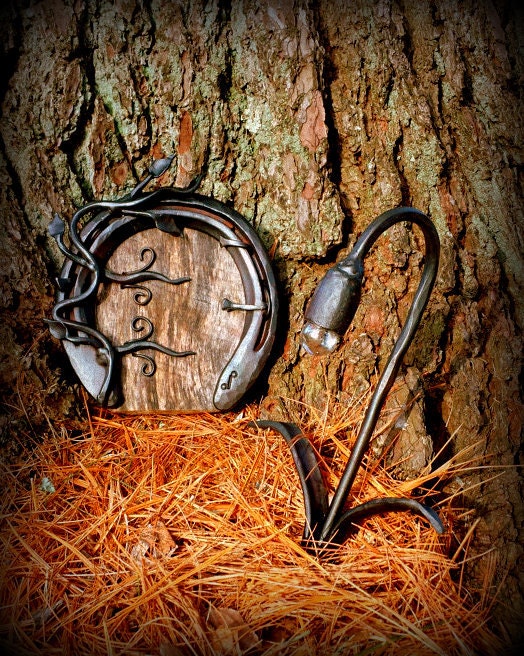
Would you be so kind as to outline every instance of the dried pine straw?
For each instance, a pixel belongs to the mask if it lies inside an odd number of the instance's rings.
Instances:
[[[301,490],[288,448],[280,435],[248,426],[258,409],[250,406],[240,415],[119,416],[106,413],[90,417],[88,431],[79,437],[65,431],[23,453],[17,466],[6,468],[3,475],[0,644],[17,654],[110,655],[157,654],[167,656],[224,654],[305,655],[398,654],[500,654],[500,643],[488,628],[491,580],[475,598],[462,586],[461,567],[467,556],[468,538],[458,549],[452,533],[460,514],[446,497],[438,506],[448,531],[438,537],[424,521],[405,512],[368,519],[361,530],[340,548],[333,560],[318,560],[300,547],[303,518]],[[304,410],[302,427],[323,457],[322,466],[329,484],[334,487],[355,436],[362,408],[357,402],[352,409],[334,405],[323,418]],[[354,487],[352,504],[380,495],[426,495],[425,486],[457,476],[473,465],[450,461],[431,474],[411,482],[398,482],[370,456]]]

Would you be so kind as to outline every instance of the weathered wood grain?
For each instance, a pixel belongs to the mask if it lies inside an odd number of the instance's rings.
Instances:
[[[186,228],[180,237],[152,229],[134,235],[122,243],[109,259],[108,266],[116,272],[129,272],[143,267],[142,249],[153,249],[157,257],[150,268],[173,279],[189,276],[192,280],[175,285],[156,280],[141,283],[140,288],[122,288],[120,284],[108,283],[102,285],[96,316],[98,328],[109,337],[115,347],[143,337],[149,321],[155,329],[149,340],[177,351],[195,351],[194,355],[176,357],[150,349],[122,357],[122,385],[125,401],[119,410],[132,411],[165,410],[193,411],[198,410],[215,411],[213,396],[217,380],[241,338],[245,321],[245,311],[227,312],[220,307],[224,298],[240,304],[245,301],[243,285],[239,271],[230,253],[216,239],[198,230]],[[149,376],[143,374],[152,366],[142,355],[152,357],[157,370]],[[141,317],[135,326],[142,331],[133,329],[133,319]],[[146,290],[150,290],[151,298],[146,304]]]

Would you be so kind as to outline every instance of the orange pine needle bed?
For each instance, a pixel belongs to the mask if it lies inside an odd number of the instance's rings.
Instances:
[[[3,465],[3,479],[0,582],[1,608],[0,646],[17,654],[96,655],[158,654],[162,656],[259,654],[270,655],[441,654],[499,653],[500,643],[488,627],[491,581],[474,596],[462,585],[461,566],[467,558],[468,535],[458,549],[454,526],[462,518],[451,497],[440,496],[438,507],[447,531],[440,537],[421,519],[404,512],[372,518],[328,560],[314,557],[299,546],[304,518],[300,485],[287,445],[279,435],[249,426],[259,409],[249,405],[240,415],[121,416],[102,413],[91,416],[85,434],[79,436],[63,428],[43,443],[24,450],[16,464]],[[362,407],[357,403],[353,408],[333,406],[327,419],[308,408],[301,426],[323,458],[322,465],[331,488],[335,485],[356,432]],[[354,487],[355,503],[384,494],[396,496],[431,494],[429,489],[476,465],[463,457],[448,462],[415,481],[396,481],[381,464],[368,457]]]

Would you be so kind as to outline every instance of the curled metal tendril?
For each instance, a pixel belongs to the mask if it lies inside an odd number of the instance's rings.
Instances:
[[[121,275],[131,275],[143,272],[148,270],[153,264],[156,260],[156,253],[154,249],[150,247],[143,247],[140,252],[140,260],[146,263],[140,268],[136,269],[129,272],[125,272]],[[150,260],[146,261],[146,256],[148,256]]]
[[[156,260],[157,256],[155,250],[150,247],[143,247],[140,253],[140,258],[143,262],[148,256],[148,261],[145,262],[143,266],[137,269],[127,272],[118,273],[108,268],[104,269],[103,276],[107,281],[120,283],[122,288],[134,286],[141,282],[155,280],[176,285],[191,281],[190,277],[186,276],[172,279],[157,271],[149,271]]]
[[[134,301],[137,305],[141,306],[145,306],[149,304],[152,299],[152,294],[151,290],[147,287],[140,285],[127,284],[123,284],[121,289],[132,289],[137,290],[133,296]]]
[[[135,316],[131,322],[132,330],[137,333],[142,333],[144,330],[147,331],[145,334],[141,335],[141,340],[146,340],[150,338],[154,332],[154,326],[151,320],[144,316]]]
[[[142,375],[148,377],[152,377],[156,372],[156,363],[154,359],[150,356],[146,355],[142,353],[132,353],[132,357],[140,358],[146,361],[142,364],[141,371]]]

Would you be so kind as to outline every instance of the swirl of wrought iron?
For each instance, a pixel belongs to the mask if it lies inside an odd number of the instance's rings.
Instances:
[[[149,341],[154,332],[154,326],[150,319],[141,315],[134,317],[131,323],[133,331],[140,333],[146,330],[145,334],[141,335],[140,339],[128,341],[121,345],[114,347],[114,349],[118,354],[123,355],[130,353],[135,353],[142,350],[151,349],[175,357],[185,357],[189,355],[195,355],[195,352],[190,350],[182,351],[176,351],[155,342]]]
[[[67,316],[74,308],[88,301],[96,295],[103,274],[95,257],[86,246],[82,240],[79,226],[86,215],[105,210],[111,213],[118,210],[136,207],[148,200],[160,197],[165,193],[166,188],[161,188],[147,194],[138,193],[154,178],[159,177],[170,165],[173,157],[154,161],[149,170],[149,175],[137,185],[131,193],[116,201],[95,201],[87,204],[75,212],[68,225],[68,235],[72,246],[67,247],[64,241],[65,222],[56,214],[49,227],[49,233],[56,241],[60,249],[67,257],[80,266],[92,272],[87,288],[78,294],[57,302],[52,311],[51,319],[47,320],[52,332],[56,337],[75,343],[95,346],[106,369],[104,380],[96,400],[102,405],[107,405],[113,385],[115,372],[115,355],[122,347],[115,348],[107,337],[95,328],[82,321],[77,321]],[[153,273],[138,272],[135,276],[127,276],[122,282],[139,282],[144,279],[139,276],[147,275],[149,279]],[[191,194],[201,181],[200,175],[188,188],[174,190],[182,194]],[[149,347],[171,354],[184,355],[194,352],[176,352],[159,345],[150,345]],[[187,277],[176,281],[187,282]],[[160,274],[156,274],[162,280],[166,279]]]

